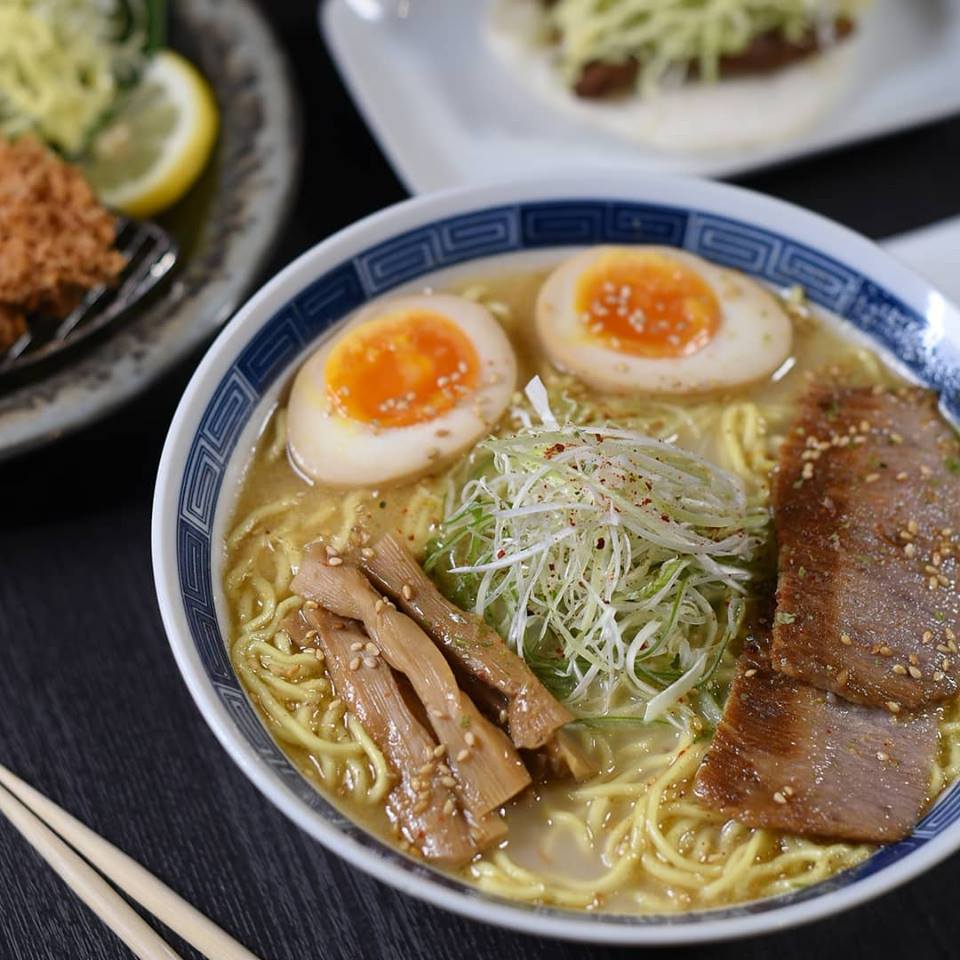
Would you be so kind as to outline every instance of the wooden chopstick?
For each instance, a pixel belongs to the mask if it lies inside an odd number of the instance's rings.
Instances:
[[[140,960],[182,960],[133,909],[113,889],[109,884],[23,804],[4,788],[0,787],[0,811],[77,895],[129,948]]]
[[[74,849],[123,891],[210,960],[259,960],[255,956],[138,863],[16,776],[0,764],[0,809],[67,883],[130,948],[140,958],[175,960],[179,958]]]

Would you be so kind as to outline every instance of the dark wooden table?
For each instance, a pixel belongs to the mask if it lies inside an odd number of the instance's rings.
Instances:
[[[169,421],[196,357],[140,400],[104,422],[38,453],[0,467],[0,760],[134,857],[266,960],[317,958],[568,958],[617,954],[502,932],[428,907],[351,870],[293,826],[250,785],[215,741],[186,692],[167,646],[154,598],[149,547],[149,520],[156,465]],[[268,272],[274,272],[300,251],[354,220],[405,195],[349,101],[316,32],[314,4],[301,0],[263,3],[288,49],[303,102],[306,135],[302,183],[292,222]],[[741,182],[819,211],[876,238],[960,213],[960,117],[939,124],[748,178]],[[960,953],[960,858],[954,858],[906,887],[854,912],[803,929],[744,943],[670,952],[672,957],[761,958],[957,957]],[[4,821],[0,826],[0,960],[78,960],[128,957],[126,950],[65,888]],[[180,942],[183,957],[196,956]]]

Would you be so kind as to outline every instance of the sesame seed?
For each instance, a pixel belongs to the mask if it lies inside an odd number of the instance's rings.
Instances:
[[[368,668],[372,668],[376,667],[378,662],[375,658],[369,657],[364,657],[363,662],[364,666]]]
[[[442,785],[449,788],[453,788],[457,785],[457,781],[451,776],[444,776],[440,781]]]
[[[882,762],[885,762],[889,760],[889,756],[886,752],[880,751],[876,753],[876,758]]]
[[[329,544],[325,546],[326,553],[328,557],[338,556],[339,552],[336,548]]]
[[[888,657],[893,655],[893,650],[887,645],[882,645],[879,649],[879,653],[881,656]]]
[[[335,567],[343,564],[343,560],[342,557],[336,556],[329,556],[327,562],[329,566]]]
[[[355,671],[358,670],[361,664],[361,658],[358,656],[351,659],[348,666],[351,671]]]
[[[433,756],[437,758],[441,757],[445,754],[446,750],[445,746],[441,744],[437,746],[433,749]]]
[[[904,471],[900,471],[902,472],[897,473],[895,479],[900,482],[902,482],[908,479],[908,473]]]
[[[866,420],[862,420],[859,425],[860,433],[867,433],[871,428],[870,423]]]
[[[927,477],[932,476],[932,471],[930,467],[926,465],[920,465],[920,472],[922,476]]]
[[[911,534],[905,530],[901,530],[899,534],[900,538],[906,541],[909,541],[913,539]]]
[[[803,466],[801,474],[804,479],[809,479],[813,477],[814,469],[813,464],[808,461]]]
[[[317,661],[322,663],[325,658],[323,651],[318,648],[314,650],[314,656]]]
[[[910,533],[915,535],[918,531],[918,526],[915,520],[911,520],[907,523],[907,528]]]
[[[949,647],[944,644],[937,644],[936,649],[939,652],[945,654],[951,652]]]
[[[870,473],[863,478],[866,483],[873,483],[880,479],[880,475],[877,473]]]
[[[443,812],[448,815],[452,814],[455,808],[455,804],[453,798],[451,797],[445,801],[443,808]]]
[[[381,598],[376,601],[374,609],[376,614],[382,613],[386,606],[385,601]]]
[[[464,736],[464,739],[468,746],[474,746],[476,743],[476,736],[472,731],[468,731]]]
[[[773,794],[773,800],[778,804],[786,804],[787,800],[783,793],[778,791]]]
[[[426,811],[429,805],[429,801],[426,799],[419,799],[414,806],[412,811],[414,815],[418,815]]]
[[[499,720],[501,724],[506,724],[508,720],[508,714],[505,709],[501,709],[499,713]]]
[[[922,643],[929,643],[933,638],[933,634],[931,630],[926,630],[922,635]]]
[[[318,602],[311,600],[307,600],[303,605],[304,609],[313,610],[318,609]]]
[[[435,764],[432,762],[428,762],[418,769],[418,773],[422,776],[427,776],[432,774],[435,768]]]
[[[928,588],[931,590],[936,590],[939,584],[937,576],[930,576],[928,580]]]
[[[465,761],[469,756],[469,750],[465,748],[465,749],[460,750],[456,756],[456,760],[459,762]]]
[[[335,698],[331,700],[327,708],[332,711],[338,709],[342,706],[343,702],[340,698]]]
[[[840,638],[841,644],[848,646],[852,645],[852,640],[850,636],[846,633],[841,633]]]
[[[366,559],[371,559],[375,558],[376,554],[374,550],[369,547],[363,547],[360,552],[362,557]]]
[[[911,653],[908,657],[909,663],[915,665],[919,665],[919,660],[916,654]]]
[[[403,598],[409,601],[413,598],[413,589],[409,583],[405,583],[402,585],[401,592]]]
[[[794,792],[793,788],[786,784],[782,789],[782,793],[787,797],[793,796]]]
[[[946,627],[944,632],[947,639],[952,641],[957,639],[954,631],[950,627]]]
[[[364,642],[353,642],[350,646],[350,650],[354,652],[358,652],[364,649]]]
[[[911,677],[918,680],[922,678],[922,672],[917,666],[911,665],[908,668],[908,672]]]
[[[379,655],[380,651],[378,647],[372,642],[368,641],[364,648],[367,654],[374,657]]]
[[[900,675],[904,675],[907,673],[907,669],[903,665],[898,663],[893,665],[892,668],[893,673]]]
[[[885,706],[891,714],[897,714],[901,711],[901,706],[899,702],[890,700],[891,701],[886,701]]]
[[[944,673],[938,670],[933,672],[933,679],[936,681],[940,681],[944,679]]]
[[[909,558],[915,557],[916,553],[916,548],[915,544],[911,543],[907,543],[904,548],[905,555]]]
[[[745,671],[744,674],[745,677],[752,677],[756,675],[757,671],[754,667]]]

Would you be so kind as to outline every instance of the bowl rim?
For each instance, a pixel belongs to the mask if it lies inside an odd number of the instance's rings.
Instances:
[[[288,301],[317,277],[378,244],[449,217],[511,205],[541,202],[641,203],[734,218],[837,256],[843,264],[855,261],[866,277],[883,277],[883,284],[929,322],[960,331],[960,313],[929,283],[862,236],[819,215],[736,186],[688,178],[643,175],[630,171],[527,179],[458,188],[415,197],[365,217],[304,252],[257,291],[219,334],[190,380],[172,420],[159,465],[152,515],[152,554],[156,589],[162,618],[177,665],[206,723],[239,768],[276,807],[325,847],[372,876],[422,900],[470,918],[526,933],[586,942],[631,945],[691,944],[757,935],[816,920],[867,901],[924,872],[960,847],[960,822],[954,822],[900,858],[845,885],[796,902],[714,918],[709,910],[686,915],[637,918],[534,907],[492,896],[407,860],[359,843],[297,797],[253,747],[217,695],[191,636],[177,574],[177,505],[188,454],[204,412],[224,374],[253,337]]]

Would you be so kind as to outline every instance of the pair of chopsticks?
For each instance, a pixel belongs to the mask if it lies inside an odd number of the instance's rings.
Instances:
[[[210,960],[258,960],[255,956],[136,862],[5,768],[0,764],[0,811],[88,907],[142,960],[177,960],[181,959],[116,891],[107,879]]]

